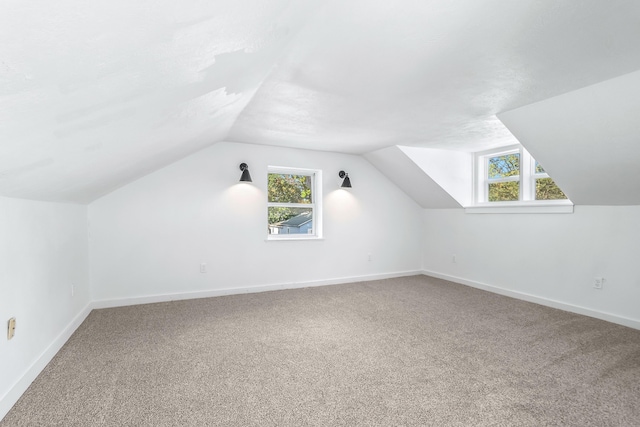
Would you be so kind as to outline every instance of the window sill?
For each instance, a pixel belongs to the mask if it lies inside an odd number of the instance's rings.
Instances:
[[[266,242],[279,241],[317,241],[324,240],[324,238],[322,237],[312,236],[308,236],[304,235],[300,237],[269,237],[265,240]]]
[[[465,213],[472,214],[571,214],[574,210],[574,204],[565,202],[563,203],[543,203],[545,204],[533,203],[503,204],[495,205],[478,205],[465,208]]]

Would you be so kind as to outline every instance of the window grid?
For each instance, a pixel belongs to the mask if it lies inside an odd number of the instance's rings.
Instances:
[[[267,240],[282,240],[313,239],[322,237],[321,206],[321,171],[317,170],[283,167],[268,166],[267,183]],[[309,203],[275,202],[270,201],[269,184],[269,175],[280,175],[305,176],[310,178],[310,191]],[[310,223],[304,218],[298,218],[302,224],[290,224],[295,221],[293,217],[282,222],[291,222],[285,227],[282,223],[278,225],[270,223],[269,216],[271,208],[287,208],[300,213],[295,215],[295,217],[303,217],[310,209],[311,215],[311,219]],[[301,225],[306,225],[310,229],[305,233],[291,233],[291,229],[297,226],[302,229]],[[283,229],[286,233],[282,233]]]
[[[562,198],[541,200],[536,199],[536,185],[540,179],[551,179],[549,175],[529,153],[522,146],[512,146],[499,150],[495,150],[476,153],[476,160],[474,163],[476,170],[474,174],[476,182],[474,189],[474,198],[476,206],[481,205],[491,206],[510,205],[526,203],[565,204],[570,202],[566,197]],[[492,178],[489,177],[490,163],[491,159],[509,155],[511,154],[518,154],[520,159],[520,170],[518,175]],[[511,182],[519,182],[518,199],[499,201],[489,201],[490,184],[508,183]]]

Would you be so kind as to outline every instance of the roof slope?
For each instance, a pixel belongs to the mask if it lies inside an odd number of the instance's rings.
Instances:
[[[0,195],[36,199],[85,203],[200,149],[223,140],[362,154],[398,145],[473,151],[513,142],[513,137],[495,115],[640,69],[640,2],[632,0],[561,2],[530,0],[462,0],[454,2],[383,1],[221,0],[214,2],[160,0],[149,3],[120,0],[4,2],[0,16],[0,167]]]
[[[640,203],[640,71],[626,75],[501,114],[500,118],[529,151],[544,167],[574,203],[594,205],[635,205]]]

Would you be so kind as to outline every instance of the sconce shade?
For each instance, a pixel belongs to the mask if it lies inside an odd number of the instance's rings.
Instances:
[[[248,169],[248,165],[245,163],[241,163],[239,167],[242,172],[241,179],[240,177],[240,182],[252,182],[252,180]]]
[[[344,178],[343,182],[341,186],[343,188],[352,188],[351,182],[347,172],[341,171],[339,173],[339,177],[342,178]]]

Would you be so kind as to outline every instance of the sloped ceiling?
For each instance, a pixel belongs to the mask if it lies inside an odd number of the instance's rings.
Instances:
[[[640,71],[616,78],[501,114],[500,118],[527,149],[544,167],[574,203],[596,205],[640,205]]]
[[[515,141],[495,115],[640,69],[640,2],[633,0],[540,1],[536,0],[383,1],[235,0],[202,1],[44,0],[23,1],[7,0],[0,7],[0,196],[87,203],[147,173],[222,140],[364,154],[396,145],[475,151]]]

